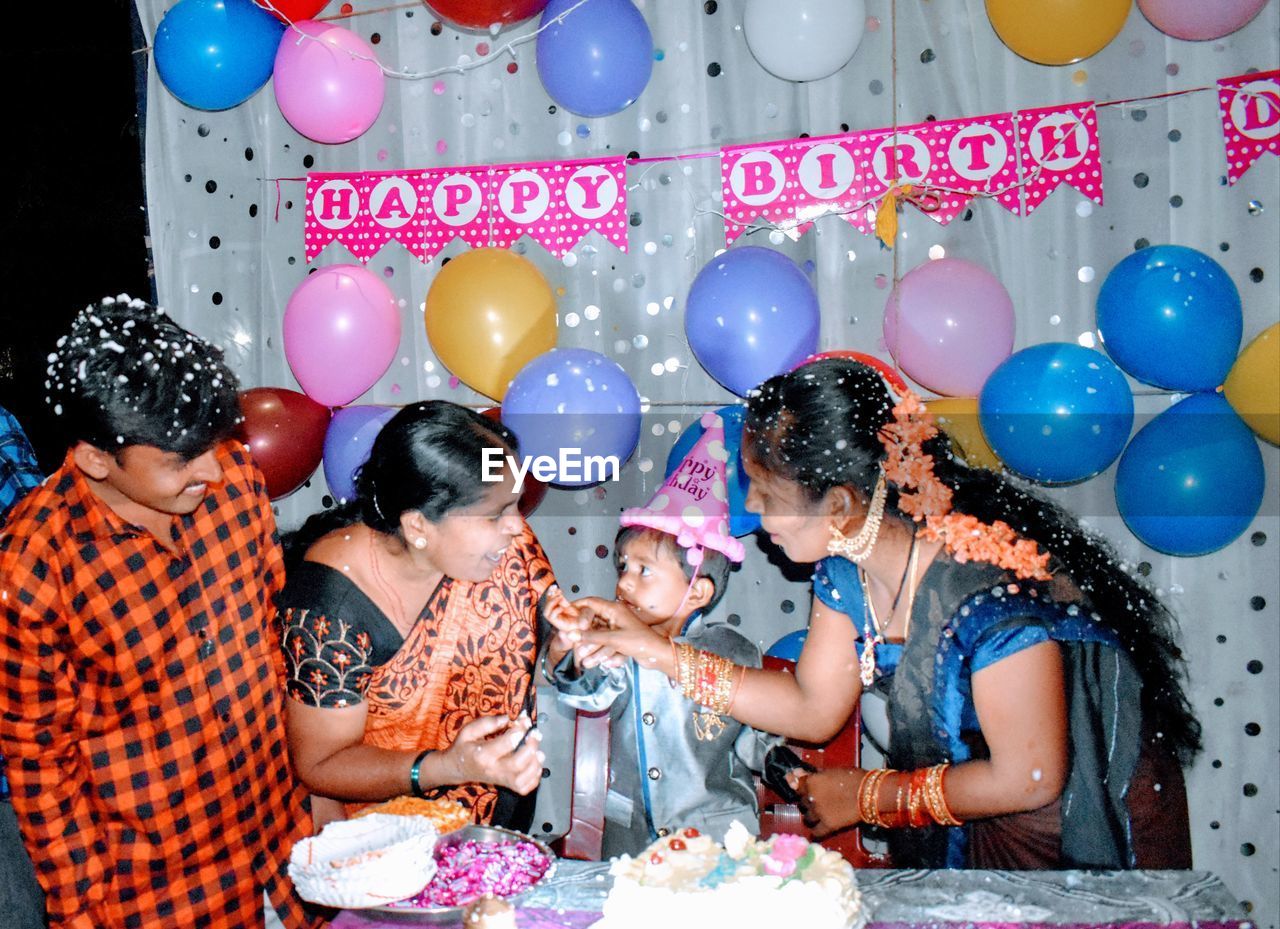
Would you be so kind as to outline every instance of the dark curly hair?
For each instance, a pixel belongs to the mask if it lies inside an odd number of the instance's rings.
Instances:
[[[1201,732],[1183,689],[1184,661],[1175,641],[1177,621],[1155,593],[1124,569],[1106,540],[1084,530],[1075,517],[1012,479],[989,470],[968,467],[953,451],[950,440],[941,432],[921,448],[933,458],[935,476],[953,490],[953,508],[989,524],[1000,519],[1051,555],[1050,570],[1064,574],[1081,592],[1131,656],[1143,682],[1143,710],[1154,738],[1160,739],[1186,765],[1200,748]],[[849,486],[865,498],[871,496],[885,452],[878,434],[892,419],[895,402],[880,374],[868,366],[841,358],[814,362],[765,382],[748,400],[744,427],[747,453],[767,471],[796,483],[815,502],[836,486]],[[886,512],[911,522],[897,507],[897,489],[889,483]]]
[[[81,440],[112,454],[132,445],[148,445],[192,459],[233,433],[240,420],[237,377],[226,367],[221,350],[177,325],[164,312],[140,300],[123,295],[105,299],[82,310],[47,359],[46,400],[56,414],[69,446]]]

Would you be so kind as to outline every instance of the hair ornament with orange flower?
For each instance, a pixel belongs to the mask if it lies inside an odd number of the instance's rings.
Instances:
[[[923,444],[939,435],[932,416],[918,396],[907,390],[893,409],[893,421],[882,427],[878,436],[887,453],[882,468],[885,477],[899,489],[898,508],[922,525],[921,537],[930,541],[940,541],[956,562],[982,561],[1004,568],[1027,580],[1049,580],[1048,553],[1042,553],[1034,541],[1020,537],[1011,526],[999,520],[987,524],[973,516],[953,511],[952,490],[935,476],[933,456],[923,452]]]

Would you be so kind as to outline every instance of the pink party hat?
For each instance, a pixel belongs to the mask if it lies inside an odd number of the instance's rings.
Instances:
[[[691,565],[700,564],[704,547],[718,551],[734,562],[744,561],[745,550],[741,542],[729,533],[729,511],[725,467],[728,459],[722,418],[713,411],[702,415],[703,434],[676,469],[644,508],[629,508],[622,513],[620,521],[623,526],[644,526],[675,536],[679,546],[689,549],[688,560]]]

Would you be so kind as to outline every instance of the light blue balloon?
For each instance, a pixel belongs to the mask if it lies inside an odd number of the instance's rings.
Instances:
[[[560,23],[554,19],[576,4],[579,0],[550,0],[543,12],[536,44],[536,66],[545,89],[556,103],[575,114],[586,117],[600,117],[618,112],[637,100],[649,81],[653,64],[653,45],[651,33],[643,16],[629,0],[594,0],[578,7]]]
[[[619,471],[638,445],[641,421],[639,394],[629,377],[615,361],[587,349],[568,348],[551,350],[533,359],[513,378],[502,400],[502,422],[517,435],[523,461],[542,459],[556,462],[549,482],[565,486],[584,486],[612,476],[587,459],[615,459]]]
[[[153,44],[153,54],[160,79],[173,95],[189,107],[212,111],[227,109],[236,106],[254,94],[271,76],[277,51],[285,26],[268,12],[249,0],[181,0],[165,14],[157,29]]]
[[[980,426],[993,451],[1008,468],[1035,481],[1054,484],[1079,482],[1104,470],[1121,453],[1132,427],[1134,409],[1132,395],[1124,376],[1104,354],[1072,343],[1046,343],[1018,351],[993,371],[979,395]]]
[[[744,407],[738,404],[721,407],[716,412],[724,422],[725,446],[728,457],[725,466],[729,508],[729,529],[731,534],[738,537],[750,534],[760,527],[760,515],[746,511],[745,502],[750,486],[750,481],[742,465],[741,442],[742,438]],[[704,432],[699,417],[681,433],[668,455],[664,477],[670,477]]]
[[[1265,488],[1265,471],[1262,456],[1252,432],[1219,393],[1202,393],[1189,396],[1144,425],[1126,449],[1117,468],[1115,494],[1118,510],[1133,534],[1151,548],[1176,556],[1197,556],[1216,551],[1230,543],[1248,528],[1261,506]]]
[[[1241,303],[1238,291],[1226,271],[1210,257],[1194,249],[1173,245],[1160,245],[1139,250],[1120,261],[1107,276],[1097,298],[1097,324],[1105,349],[1122,369],[1143,382],[1171,390],[1186,391],[1213,390],[1223,383],[1239,351],[1243,328]]]
[[[369,406],[353,406],[339,409],[333,414],[326,432],[323,451],[323,467],[326,483],[333,498],[338,501],[355,499],[355,474],[367,460],[376,437],[386,422],[398,412],[397,407]]]
[[[770,377],[788,371],[817,351],[820,320],[818,297],[806,274],[792,260],[772,249],[754,246],[735,247],[710,260],[699,272],[689,292],[685,313],[685,333],[696,358],[713,378],[740,397]]]
[[[766,656],[794,662],[798,661],[807,637],[808,629],[800,629],[787,634],[778,639],[766,652]]]

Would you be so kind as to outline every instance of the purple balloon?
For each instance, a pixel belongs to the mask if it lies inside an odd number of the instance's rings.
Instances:
[[[323,451],[323,466],[325,478],[331,495],[338,501],[350,500],[355,498],[355,473],[367,461],[374,440],[384,424],[396,414],[398,408],[375,406],[352,406],[337,410],[330,421],[325,437]]]
[[[1001,282],[986,269],[962,259],[944,258],[925,263],[906,274],[893,289],[886,304],[883,325],[885,344],[903,371],[922,386],[944,396],[977,397],[991,372],[1011,354],[1014,342],[1015,320],[1013,302]]]
[[[561,22],[554,21],[579,0],[550,0],[543,13],[536,45],[536,63],[539,75],[546,91],[559,105],[582,117],[598,117],[618,112],[635,101],[647,85],[653,66],[653,45],[651,33],[643,16],[629,0],[593,0],[575,10]]]
[[[303,391],[314,400],[329,407],[344,406],[372,387],[393,362],[400,340],[400,318],[395,296],[376,275],[356,265],[337,265],[321,269],[305,278],[292,293],[284,314],[283,335],[286,358]]]
[[[274,91],[279,108],[287,121],[300,134],[315,141],[332,144],[348,142],[371,128],[380,113],[385,93],[385,78],[370,46],[349,30],[331,24],[306,20],[295,23],[280,42],[274,64]]]
[[[502,402],[501,421],[518,436],[522,460],[549,459],[556,461],[554,469],[544,481],[565,486],[584,486],[613,476],[598,469],[587,470],[586,458],[615,458],[619,470],[638,445],[641,421],[639,393],[625,371],[613,360],[588,349],[554,349],[531,360],[512,380]]]
[[[786,256],[765,247],[743,246],[725,252],[709,261],[698,274],[688,295],[685,317],[686,336],[693,352],[709,374],[739,397],[774,375],[788,371],[817,351],[820,317],[817,295],[804,272]]]

